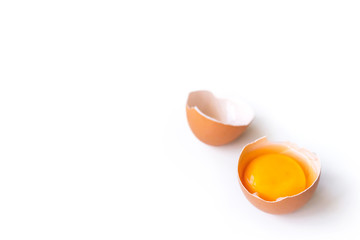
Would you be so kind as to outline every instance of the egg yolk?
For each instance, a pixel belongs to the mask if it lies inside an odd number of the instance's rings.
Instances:
[[[290,157],[282,154],[265,154],[254,159],[249,163],[244,172],[244,186],[252,193],[256,193],[261,198],[268,201],[274,201],[279,198],[295,195],[306,189],[306,179],[304,171],[297,161]]]

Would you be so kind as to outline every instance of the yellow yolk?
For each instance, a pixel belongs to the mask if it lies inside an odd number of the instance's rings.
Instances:
[[[285,197],[295,195],[306,189],[306,179],[304,171],[297,161],[283,154],[265,154],[254,159],[249,163],[244,172],[244,186],[252,193],[257,193],[258,196],[265,200],[274,201],[280,197]]]

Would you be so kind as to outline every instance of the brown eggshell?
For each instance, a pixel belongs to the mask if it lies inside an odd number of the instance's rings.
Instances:
[[[186,111],[188,123],[195,136],[201,141],[207,144],[217,146],[226,144],[234,140],[242,134],[250,124],[254,117],[253,111],[249,105],[243,102],[237,104],[225,99],[218,99],[210,91],[196,91],[189,94],[186,106]]]
[[[247,199],[257,208],[265,212],[273,214],[283,214],[292,212],[300,208],[308,202],[317,188],[320,177],[321,164],[320,161],[315,154],[288,142],[276,143],[269,142],[265,136],[245,146],[242,151],[239,158],[238,169],[239,182],[242,190]],[[298,161],[304,170],[307,181],[307,189],[296,195],[278,199],[275,201],[267,201],[254,194],[250,193],[245,187],[243,183],[243,172],[249,162],[259,156],[268,153],[280,153],[289,156]]]

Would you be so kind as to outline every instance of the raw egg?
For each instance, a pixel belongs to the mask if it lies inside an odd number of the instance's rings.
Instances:
[[[194,91],[189,94],[186,106],[186,111],[188,123],[195,136],[201,141],[207,144],[217,146],[229,143],[241,135],[247,128],[254,118],[254,113],[251,107],[246,102],[239,102],[235,103],[226,99],[222,99],[216,98],[210,91]]]
[[[282,214],[292,212],[303,206],[312,196],[318,184],[320,176],[320,161],[314,153],[288,142],[275,143],[269,142],[265,136],[245,146],[240,154],[238,166],[238,175],[241,188],[247,199],[256,207],[265,212],[276,214]]]

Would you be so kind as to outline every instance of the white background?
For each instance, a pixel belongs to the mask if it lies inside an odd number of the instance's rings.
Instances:
[[[360,1],[319,1],[315,0],[295,1],[201,1],[197,0],[165,1],[20,1],[0,1],[0,239],[259,239],[336,239],[359,235],[360,209],[359,109],[360,51]],[[237,178],[237,161],[243,145],[264,135],[275,141],[290,141],[317,153],[323,164],[321,181],[315,195],[305,207],[292,214],[280,216],[269,215],[258,210],[247,201],[240,190]],[[220,97],[241,98],[249,102],[256,112],[256,119],[246,133],[233,143],[220,147],[210,147],[198,141],[187,127],[185,105],[188,92],[199,89],[211,90]]]

